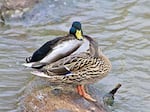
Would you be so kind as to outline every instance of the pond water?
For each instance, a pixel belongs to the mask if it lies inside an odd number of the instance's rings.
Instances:
[[[18,112],[20,108],[20,102],[23,93],[29,82],[31,82],[34,77],[29,73],[30,71],[22,66],[21,64],[25,62],[25,58],[31,55],[35,49],[39,47],[45,42],[49,40],[58,36],[62,36],[67,34],[72,22],[77,20],[81,21],[84,33],[96,39],[103,51],[110,59],[112,63],[112,69],[111,73],[107,77],[100,81],[96,84],[98,88],[102,91],[107,92],[114,87],[117,83],[121,83],[123,87],[121,87],[116,95],[115,103],[112,109],[115,112],[149,112],[150,108],[150,69],[149,71],[150,63],[150,4],[149,0],[80,0],[76,0],[68,1],[70,0],[53,1],[46,0],[38,5],[31,11],[25,14],[23,19],[17,22],[15,20],[14,24],[0,26],[0,112]]]

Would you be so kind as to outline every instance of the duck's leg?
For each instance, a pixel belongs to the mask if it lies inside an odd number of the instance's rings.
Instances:
[[[82,96],[83,94],[81,89],[81,85],[77,85],[77,92],[80,93],[78,94]]]
[[[84,97],[85,99],[95,102],[97,101],[93,98],[87,93],[86,92],[84,86],[85,85],[77,85],[77,90],[79,94],[80,95]]]

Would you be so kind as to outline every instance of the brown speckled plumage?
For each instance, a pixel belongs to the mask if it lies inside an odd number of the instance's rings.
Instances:
[[[99,57],[95,57],[91,56],[91,55],[88,51],[82,53],[69,56],[62,59],[58,61],[51,64],[49,64],[42,68],[42,69],[38,72],[43,73],[48,76],[48,80],[52,81],[50,82],[63,83],[81,84],[84,84],[93,83],[101,79],[107,75],[111,68],[111,66],[110,62],[107,57],[103,55],[100,51],[99,49],[98,51]]]

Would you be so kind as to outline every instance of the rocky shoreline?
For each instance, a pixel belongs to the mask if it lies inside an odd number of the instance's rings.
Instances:
[[[22,18],[24,13],[30,10],[37,4],[41,2],[43,0],[3,0],[0,4],[0,16],[1,22],[3,22],[14,19]]]

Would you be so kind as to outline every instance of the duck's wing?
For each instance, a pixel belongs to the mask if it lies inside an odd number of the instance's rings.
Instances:
[[[83,67],[87,66],[89,62],[87,58],[89,55],[86,54],[88,53],[80,53],[82,54],[70,56],[62,59],[58,61],[51,64],[49,64],[43,67],[42,69],[38,70],[38,72],[36,71],[31,72],[32,74],[42,77],[50,77],[55,75],[59,76],[57,75],[62,76],[67,76],[72,74],[72,72],[76,71],[82,68]]]
[[[67,56],[68,56],[74,52],[81,46],[83,42],[78,40],[73,37],[75,36],[69,35],[65,37],[63,37],[57,38],[53,40],[49,41],[46,43],[35,52],[32,57],[30,57],[27,59],[26,60],[27,63],[25,63],[22,65],[29,67],[36,68],[40,68],[44,65],[46,64],[44,63],[52,63]]]
[[[62,37],[58,37],[58,38],[51,40],[47,42],[43,45],[37,50],[34,52],[31,58],[32,59],[26,59],[27,63],[40,61],[42,59],[50,52],[51,52],[54,46],[55,44],[56,46],[56,44],[61,38]]]

